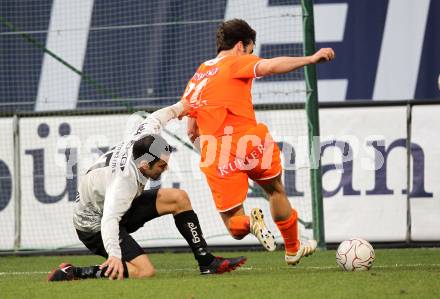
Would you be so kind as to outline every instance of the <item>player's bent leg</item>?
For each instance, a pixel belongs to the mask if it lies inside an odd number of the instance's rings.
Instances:
[[[160,188],[157,194],[156,205],[157,212],[160,216],[168,214],[176,215],[182,212],[192,210],[191,203],[188,194],[184,190],[172,188]]]
[[[52,270],[48,277],[48,281],[54,282],[55,281],[67,281],[83,279],[90,279],[105,278],[105,273],[107,268],[101,269],[99,265],[90,266],[82,267],[77,267],[69,263],[61,263],[58,269]],[[128,277],[127,265],[124,261],[124,278]]]
[[[225,225],[232,237],[239,240],[243,238],[250,233],[256,236],[256,237],[265,249],[269,251],[274,251],[276,248],[275,240],[273,235],[268,229],[264,221],[264,217],[261,209],[257,208],[252,209],[250,217],[245,215],[243,206],[241,205],[228,211],[220,212],[220,214]]]
[[[61,263],[58,269],[53,270],[48,276],[48,281],[66,281],[83,279],[100,278],[105,278],[105,269],[100,269],[98,265],[85,267],[76,267],[69,263]],[[123,274],[125,278],[148,278],[154,276],[155,272],[154,267],[148,258],[147,254],[143,254],[128,262],[124,262],[124,272],[128,272]]]
[[[250,217],[245,214],[243,206],[241,205],[238,206],[226,211],[220,212],[220,215],[227,229],[231,236],[235,239],[240,240],[250,233]]]
[[[124,278],[132,277],[139,278],[144,278],[154,276],[154,267],[149,260],[143,249],[133,238],[128,232],[126,226],[120,226],[120,230],[119,234],[122,257],[122,262],[124,269],[123,274]],[[105,277],[106,268],[101,269],[99,265],[88,266],[84,267],[76,267],[69,263],[62,263],[58,269],[52,271],[48,277],[48,281],[60,281],[82,279],[93,279]],[[107,259],[108,255],[105,249],[100,232],[84,232],[77,230],[78,237],[91,252]],[[125,224],[129,226],[138,227],[142,221],[139,220],[140,217],[134,213],[130,213],[124,216],[131,216],[127,219],[133,219],[134,223],[126,222]],[[139,204],[134,207],[138,213],[145,213],[144,207]]]
[[[258,180],[256,181],[265,191],[269,197],[271,213],[274,221],[281,221],[285,220],[289,218],[291,214],[292,208],[290,203],[285,192],[284,187],[281,180],[281,174],[276,177],[268,180]]]
[[[312,240],[301,242],[299,236],[298,219],[298,215],[296,210],[292,208],[284,190],[281,180],[281,174],[273,179],[261,181],[257,181],[266,192],[268,194],[270,202],[272,216],[284,239],[286,252],[285,259],[289,265],[294,265],[298,264],[301,258],[313,254],[316,249],[316,241]]]
[[[128,270],[129,276],[131,278],[149,278],[154,276],[155,274],[155,269],[153,265],[146,254],[143,254],[139,256],[128,262],[126,262]]]
[[[189,197],[185,191],[177,189],[160,189],[157,196],[156,207],[159,215],[170,214],[174,215],[175,224],[180,233],[185,239],[190,247],[198,263],[201,274],[220,274],[232,271],[246,262],[246,257],[228,258],[216,257],[209,252],[202,231],[197,215],[192,209]]]
[[[200,266],[205,266],[210,264],[215,258],[214,256],[207,251],[207,244],[203,237],[202,231],[196,214],[192,209],[188,195],[185,191],[178,189],[170,188],[172,189],[160,189],[157,196],[156,207],[159,215],[172,214],[173,213],[176,227],[187,242],[194,254],[195,258],[198,262]]]
[[[243,203],[246,198],[248,190],[248,177],[246,173],[242,172],[234,172],[224,175],[218,172],[218,166],[210,167],[201,168],[206,178],[211,191],[216,208],[220,214],[225,226],[233,238],[239,240],[244,238],[250,231],[250,221],[249,216],[245,215],[243,207]]]

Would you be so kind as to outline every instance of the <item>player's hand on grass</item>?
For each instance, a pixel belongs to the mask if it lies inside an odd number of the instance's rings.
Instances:
[[[335,54],[332,48],[321,48],[321,49],[311,56],[310,55],[311,63],[320,63],[333,60],[335,58]]]
[[[121,259],[118,258],[113,256],[110,256],[105,262],[100,265],[101,270],[108,266],[104,275],[110,279],[112,280],[116,279],[121,280],[123,279],[124,268]]]

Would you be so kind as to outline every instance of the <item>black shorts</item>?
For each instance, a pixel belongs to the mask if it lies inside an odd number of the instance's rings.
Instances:
[[[159,189],[152,189],[143,192],[140,196],[134,199],[129,209],[123,216],[119,224],[119,236],[121,252],[123,261],[130,261],[139,256],[145,253],[139,244],[129,235],[143,226],[147,222],[158,217],[159,215],[156,207],[157,193]],[[105,250],[102,239],[101,232],[84,232],[76,229],[79,238],[83,243],[92,253],[108,258],[108,254]]]

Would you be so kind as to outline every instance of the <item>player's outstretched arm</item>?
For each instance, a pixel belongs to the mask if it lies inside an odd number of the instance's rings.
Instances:
[[[141,135],[156,134],[160,134],[162,130],[170,120],[177,118],[181,119],[184,116],[189,112],[190,108],[189,104],[186,101],[182,100],[173,105],[162,108],[152,113],[132,130],[130,130],[128,135],[131,139],[135,136],[139,137]]]
[[[334,51],[330,48],[322,48],[314,54],[310,56],[298,57],[277,57],[270,59],[264,59],[259,62],[256,67],[256,76],[259,77],[267,76],[277,74],[281,74],[290,72],[309,64],[319,63],[333,60],[335,57]]]
[[[105,274],[111,279],[120,279],[123,275],[123,268],[121,258],[122,257],[121,250],[119,243],[119,221],[128,209],[130,208],[132,201],[136,194],[138,186],[137,185],[136,178],[131,174],[122,175],[121,172],[116,172],[116,176],[109,185],[106,191],[103,212],[103,216],[101,220],[101,233],[104,246],[109,258],[101,266],[101,268],[108,266]]]
[[[187,114],[190,108],[189,104],[185,100],[181,100],[175,104],[155,111],[147,118],[154,118],[160,122],[162,126],[164,126],[172,119],[177,118],[181,118]]]

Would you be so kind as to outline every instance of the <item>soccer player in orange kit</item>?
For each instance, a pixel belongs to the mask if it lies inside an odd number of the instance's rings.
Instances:
[[[291,205],[287,197],[281,180],[282,174],[279,148],[270,136],[268,128],[262,123],[257,123],[252,102],[251,91],[253,79],[270,75],[288,73],[306,65],[333,60],[335,55],[331,48],[323,48],[311,56],[299,57],[277,57],[270,59],[264,59],[252,55],[257,33],[243,20],[234,19],[222,23],[217,30],[217,57],[201,64],[187,86],[182,98],[190,103],[191,109],[188,124],[188,135],[192,142],[199,146],[201,151],[201,161],[200,168],[205,175],[213,196],[216,207],[232,237],[240,240],[249,233],[254,234],[263,246],[272,252],[276,247],[273,235],[266,227],[261,209],[255,208],[251,210],[250,216],[245,215],[243,204],[248,192],[248,177],[259,184],[268,194],[272,216],[285,242],[285,261],[291,265],[296,265],[302,257],[313,253],[317,245],[315,240],[299,241],[298,213]]]

